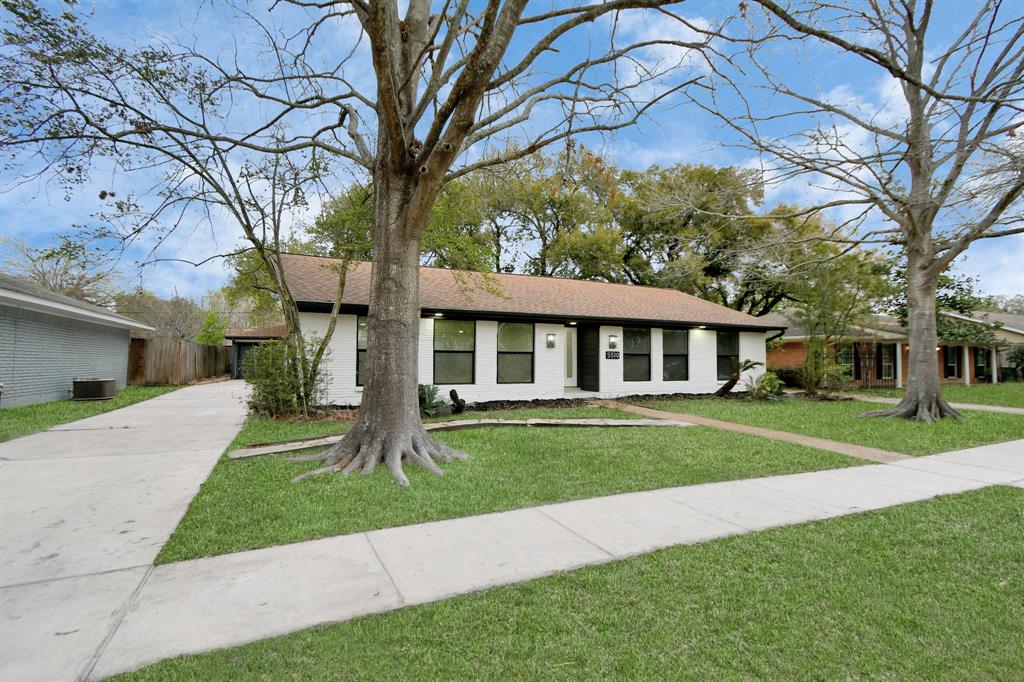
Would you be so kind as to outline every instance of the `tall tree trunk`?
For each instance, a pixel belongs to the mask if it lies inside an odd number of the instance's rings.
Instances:
[[[938,283],[938,271],[934,268],[932,255],[919,248],[909,248],[908,253],[907,290],[907,319],[909,346],[908,379],[904,396],[899,404],[892,409],[870,412],[865,415],[907,418],[929,423],[945,417],[959,418],[959,413],[942,398],[937,359],[936,295]]]
[[[409,214],[410,198],[416,185],[415,177],[390,177],[382,171],[375,179],[375,216],[373,230],[373,263],[367,331],[368,335],[365,386],[357,420],[344,439],[323,453],[324,466],[301,476],[295,480],[330,471],[371,473],[382,461],[400,485],[409,485],[402,467],[403,461],[412,461],[438,475],[443,473],[437,463],[466,456],[431,438],[421,422],[418,400],[418,349],[420,318],[419,287],[419,266],[420,248],[419,231],[410,223],[417,218]]]

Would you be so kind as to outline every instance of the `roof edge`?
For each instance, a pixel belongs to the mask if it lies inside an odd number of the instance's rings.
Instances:
[[[100,324],[107,326],[144,331],[154,331],[155,328],[132,319],[111,313],[107,314],[54,301],[28,294],[4,289],[0,289],[0,302],[12,307],[51,314],[57,316]]]

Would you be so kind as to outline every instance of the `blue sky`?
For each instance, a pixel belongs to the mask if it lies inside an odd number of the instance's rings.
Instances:
[[[734,140],[721,124],[679,97],[671,98],[638,126],[600,139],[588,138],[585,143],[600,150],[621,166],[642,167],[652,164],[701,163],[750,165],[757,162],[749,152],[729,146]],[[245,53],[245,30],[242,24],[225,11],[211,12],[209,4],[162,1],[139,2],[85,1],[80,6],[94,14],[89,24],[97,34],[117,44],[135,45],[167,37],[196,42],[206,50],[228,54],[237,43]],[[0,180],[6,192],[0,195],[0,230],[3,234],[41,247],[76,225],[91,222],[91,216],[103,207],[98,191],[115,187],[123,191],[142,191],[152,183],[152,177],[115,177],[106,169],[99,169],[88,183],[69,196],[52,182],[33,182],[12,189],[13,175],[7,172]],[[867,107],[887,108],[885,78],[857,62],[822,52],[779,51],[771,55],[772,68],[781,78],[811,86],[825,92],[850,92],[863,99]],[[165,295],[175,292],[195,297],[224,283],[227,274],[220,260],[196,268],[182,263],[158,262],[139,268],[136,264],[149,260],[153,237],[134,245],[120,263],[130,280]],[[982,290],[994,294],[1024,294],[1024,235],[977,242],[955,265],[957,270],[978,277]],[[233,248],[241,236],[227,224],[200,224],[172,235],[158,248],[157,257],[196,260]],[[579,33],[546,65],[553,69],[584,53],[608,31],[607,23]],[[688,2],[680,5],[680,13],[693,20],[714,23],[734,9],[728,2]],[[624,22],[618,27],[621,36],[641,39],[662,30],[679,30],[653,14],[636,21]],[[802,181],[770,189],[765,207],[781,202],[805,203],[817,198]],[[322,48],[327,53],[351,49],[357,34],[351,25],[337,25]],[[671,78],[700,75],[702,66],[698,61],[688,61]],[[957,29],[955,13],[938,24],[951,32]],[[369,92],[373,82],[355,72],[354,81]],[[270,4],[262,1],[251,8],[258,13]],[[650,60],[670,58],[674,55],[648,54]],[[530,13],[549,7],[551,2],[540,2]],[[514,53],[526,48],[525,42],[512,45]],[[772,102],[754,99],[768,108]]]

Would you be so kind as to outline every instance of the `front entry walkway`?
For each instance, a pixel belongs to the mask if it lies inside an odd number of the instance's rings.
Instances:
[[[433,601],[486,588],[520,582],[579,567],[607,562],[678,544],[689,544],[780,526],[836,517],[999,484],[1024,483],[1024,440],[890,463],[623,494],[309,541],[158,566],[116,618],[117,625],[92,674],[96,679],[172,656],[234,646],[315,626]]]
[[[908,455],[874,448],[792,433],[694,415],[644,407],[612,400],[594,400],[593,404],[636,414],[651,418],[672,420],[758,436],[838,453],[875,462],[893,462],[909,458]]]
[[[245,383],[234,380],[188,387],[141,403],[0,444],[0,680],[73,680],[85,677],[153,566],[152,562],[180,520],[194,495],[245,420]]]

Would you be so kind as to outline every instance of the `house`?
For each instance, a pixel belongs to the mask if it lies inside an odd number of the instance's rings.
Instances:
[[[850,366],[854,385],[864,388],[899,388],[906,384],[908,376],[909,342],[906,329],[895,316],[873,315],[861,325],[854,326],[836,349],[838,362]],[[1007,352],[994,348],[958,343],[946,343],[940,340],[935,355],[941,383],[952,384],[993,383],[998,381],[999,372],[992,369],[1004,364]],[[774,313],[764,317],[787,329],[781,340],[781,344],[768,352],[767,368],[773,371],[800,369],[805,364],[807,355],[807,331],[783,315]],[[1024,333],[1008,327],[997,331],[997,336],[1003,344],[1024,342]],[[991,324],[996,319],[979,317],[964,319],[982,324]]]
[[[284,324],[256,328],[232,329],[225,333],[224,337],[231,345],[229,356],[230,360],[230,371],[232,378],[244,378],[244,361],[247,354],[257,345],[266,341],[281,339],[287,337],[287,328]]]
[[[419,382],[437,385],[443,395],[453,388],[469,402],[587,397],[611,397],[634,394],[709,393],[719,389],[741,358],[765,362],[767,339],[783,330],[776,324],[674,290],[617,284],[499,273],[485,274],[426,267],[420,268]],[[370,291],[370,262],[352,264],[326,366],[330,379],[328,401],[339,406],[360,403],[366,347],[366,317]],[[282,257],[285,277],[299,310],[304,333],[324,334],[336,291],[336,260],[288,253]]]
[[[117,388],[123,388],[127,381],[130,331],[153,329],[149,326],[97,306],[0,274],[0,382],[3,386],[0,408],[70,398],[73,379],[88,377],[115,379]]]

